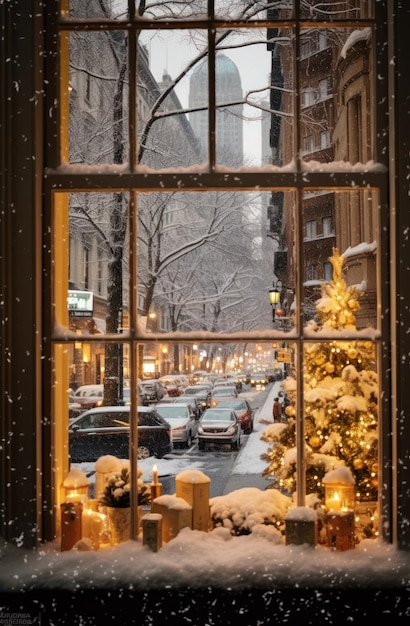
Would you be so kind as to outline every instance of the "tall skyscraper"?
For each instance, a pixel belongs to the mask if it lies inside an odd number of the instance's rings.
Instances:
[[[242,100],[243,96],[240,74],[236,65],[230,58],[223,54],[217,54],[215,71],[216,81],[216,151],[217,163],[240,167],[243,163],[243,104],[231,104]],[[195,134],[200,142],[203,158],[207,159],[208,154],[208,60],[206,57],[193,72],[190,80],[189,99],[189,108],[194,109],[205,106],[206,110],[189,113],[189,119]]]

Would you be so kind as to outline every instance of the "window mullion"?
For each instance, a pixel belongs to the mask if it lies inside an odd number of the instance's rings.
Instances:
[[[129,167],[130,171],[134,171],[137,157],[137,104],[136,87],[137,65],[137,32],[133,29],[128,30],[128,70],[129,86],[128,101],[129,105],[128,118],[128,124],[129,128],[128,132],[129,142]]]
[[[214,11],[213,0],[209,0],[209,10],[210,24],[208,32],[208,91],[209,95],[208,102],[208,132],[209,152],[210,170],[214,172],[216,159],[216,104],[215,81],[215,37],[216,33],[213,24]]]

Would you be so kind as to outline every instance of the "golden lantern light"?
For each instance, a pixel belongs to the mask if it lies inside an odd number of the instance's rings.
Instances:
[[[279,280],[275,282],[277,283],[273,283],[273,288],[269,292],[269,301],[272,307],[272,315],[273,321],[275,320],[276,306],[280,303],[282,288],[282,282],[283,281]],[[283,315],[282,309],[278,309],[281,311],[281,315]]]
[[[64,480],[62,485],[64,492],[64,502],[80,502],[85,503],[89,498],[89,490],[90,482],[86,475],[82,471],[75,467],[72,467]]]
[[[324,477],[322,481],[325,487],[325,507],[327,511],[342,511],[353,510],[355,506],[355,480],[349,468],[343,466],[327,473]]]

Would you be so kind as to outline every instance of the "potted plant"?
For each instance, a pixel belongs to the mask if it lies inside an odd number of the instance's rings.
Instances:
[[[130,536],[130,492],[131,488],[129,467],[125,464],[120,471],[114,473],[108,477],[103,493],[99,501],[100,505],[106,508],[106,512],[108,517],[113,543],[118,543],[128,540]],[[143,481],[141,477],[143,473],[142,469],[138,468],[138,508],[150,502],[150,489]]]

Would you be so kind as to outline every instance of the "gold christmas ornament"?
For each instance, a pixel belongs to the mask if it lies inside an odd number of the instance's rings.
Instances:
[[[317,356],[315,360],[316,365],[318,365],[319,366],[324,364],[326,360],[324,355],[322,354],[321,354]]]
[[[310,438],[309,442],[312,447],[312,448],[316,448],[320,446],[321,442],[320,437],[316,436],[318,435],[314,435]]]
[[[293,406],[289,405],[285,408],[285,413],[288,417],[292,417],[295,416],[295,409]]]
[[[353,460],[353,465],[354,469],[359,470],[363,469],[364,467],[364,462],[362,459],[358,458]]]
[[[325,366],[325,369],[328,374],[330,374],[334,373],[335,369],[335,365],[334,367],[333,363],[328,362]]]
[[[357,350],[354,348],[350,348],[347,352],[348,357],[351,359],[356,359],[358,354]]]

